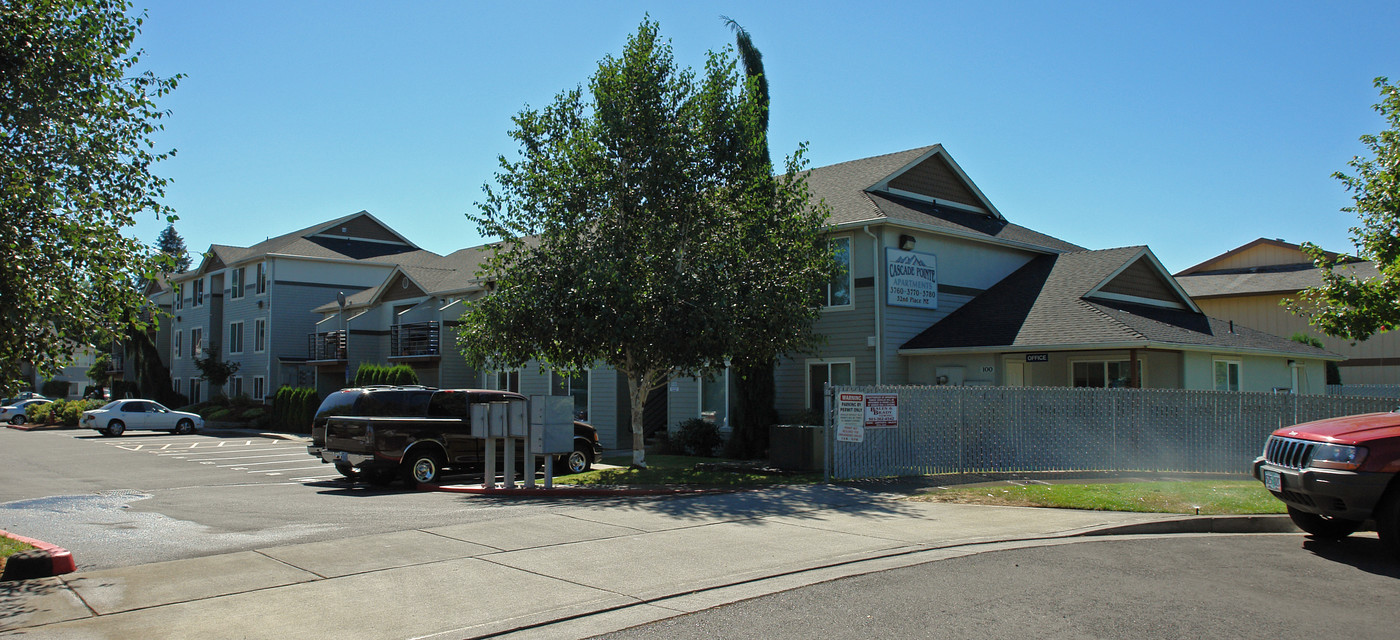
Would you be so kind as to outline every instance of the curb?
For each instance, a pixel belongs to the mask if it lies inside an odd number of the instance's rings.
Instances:
[[[749,488],[728,488],[718,489],[684,488],[579,487],[572,485],[565,485],[546,488],[539,486],[532,488],[490,488],[479,485],[445,485],[419,484],[419,490],[519,498],[544,497],[594,497],[627,496],[690,495],[729,493],[753,490]]]
[[[0,529],[0,536],[12,539],[34,546],[34,550],[23,553],[35,555],[25,557],[34,558],[33,562],[25,562],[22,566],[30,570],[24,575],[17,575],[5,580],[47,577],[76,572],[76,564],[71,553],[67,550],[52,544],[5,531]],[[7,562],[5,576],[20,572],[20,570],[11,571]],[[16,554],[12,559],[25,554]]]
[[[1270,533],[1296,533],[1300,531],[1287,515],[1271,515],[1218,516],[1187,516],[1170,520],[1110,526],[1083,533],[1082,536],[1139,535],[1208,533],[1225,534]]]

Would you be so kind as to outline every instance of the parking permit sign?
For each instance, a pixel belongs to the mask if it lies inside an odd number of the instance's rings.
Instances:
[[[864,394],[864,428],[898,428],[898,394],[890,393],[881,393],[879,394]]]
[[[865,412],[865,394],[857,393],[840,393],[838,396],[836,434],[837,441],[858,443],[863,442],[864,436]]]

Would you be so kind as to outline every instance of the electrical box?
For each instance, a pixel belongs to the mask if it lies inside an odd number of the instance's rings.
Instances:
[[[528,437],[529,433],[527,417],[527,402],[524,400],[511,400],[502,407],[506,410],[507,416],[507,436],[517,438],[524,438]]]
[[[489,411],[489,418],[488,437],[508,437],[508,415],[506,403],[494,403],[488,403]]]
[[[936,384],[942,386],[942,385],[955,386],[963,386],[965,378],[965,368],[960,366],[952,366],[950,367],[936,367],[935,372]]]
[[[484,403],[475,403],[470,405],[470,435],[474,438],[485,439],[489,434],[489,405]]]
[[[530,396],[530,425],[531,451],[536,454],[567,454],[573,450],[573,398],[566,396]]]

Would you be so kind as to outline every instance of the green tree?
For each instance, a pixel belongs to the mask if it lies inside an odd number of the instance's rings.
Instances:
[[[137,311],[146,302],[133,283],[157,273],[158,260],[146,245],[122,234],[142,211],[174,220],[170,209],[159,202],[167,181],[151,173],[154,164],[175,152],[157,153],[151,138],[167,113],[157,109],[155,100],[174,88],[178,77],[160,79],[149,73],[132,74],[141,52],[130,49],[142,20],[127,14],[129,4],[120,0],[32,0],[0,4],[0,185],[0,301],[0,389],[13,391],[23,363],[31,363],[41,377],[56,377],[80,343],[108,344],[122,335],[127,325],[144,323]]]
[[[169,223],[165,229],[159,235],[157,241],[157,248],[160,253],[170,257],[173,262],[173,271],[177,273],[187,271],[192,263],[184,240],[175,229],[173,223]]]
[[[1334,174],[1352,194],[1355,205],[1341,209],[1360,216],[1360,225],[1350,229],[1351,239],[1358,251],[1356,255],[1342,254],[1330,255],[1315,244],[1304,242],[1303,249],[1323,271],[1323,284],[1301,291],[1296,300],[1284,300],[1290,309],[1307,317],[1309,323],[1327,335],[1357,340],[1400,326],[1400,89],[1381,76],[1373,82],[1380,91],[1381,102],[1373,106],[1389,127],[1376,135],[1365,134],[1359,139],[1371,150],[1371,158],[1354,157],[1348,164],[1357,172],[1353,176],[1338,172]],[[1348,265],[1358,260],[1371,260],[1380,273],[1367,279],[1359,278]]]
[[[732,374],[735,380],[735,404],[732,422],[733,430],[729,450],[735,457],[748,458],[762,457],[767,449],[769,426],[777,422],[775,406],[776,390],[774,371],[779,353],[770,349],[764,344],[753,343],[749,350],[735,355],[730,364]],[[750,34],[733,19],[722,16],[724,23],[735,32],[736,48],[745,73],[754,91],[753,97],[759,110],[758,125],[766,137],[768,131],[770,96],[761,53],[753,44]],[[766,174],[773,173],[769,148],[765,145],[761,153],[750,159],[756,164],[753,170]],[[749,242],[761,242],[762,238],[754,238]]]
[[[535,358],[568,376],[600,363],[614,368],[629,379],[634,465],[644,466],[642,418],[648,391],[674,375],[704,375],[720,370],[728,358],[752,348],[749,342],[768,339],[784,352],[810,346],[818,339],[811,327],[818,314],[816,294],[835,269],[823,237],[826,208],[809,203],[801,149],[787,160],[784,176],[754,170],[767,144],[752,83],[742,83],[729,56],[710,52],[702,75],[675,67],[669,44],[659,40],[657,25],[647,19],[629,39],[621,56],[604,58],[587,86],[562,92],[543,110],[525,109],[513,119],[522,157],[513,161],[501,156],[496,188],[488,184],[477,214],[468,214],[484,236],[501,239],[482,274],[494,280],[494,292],[467,308],[458,331],[460,348],[473,365],[512,368]]]
[[[95,360],[86,373],[87,377],[92,381],[100,388],[104,388],[108,386],[111,380],[111,375],[109,372],[113,365],[112,355],[106,352],[101,352],[96,356]]]
[[[207,349],[202,357],[198,355],[193,357],[193,363],[201,372],[201,379],[208,381],[212,387],[222,387],[234,373],[240,369],[242,363],[219,360],[218,349]]]

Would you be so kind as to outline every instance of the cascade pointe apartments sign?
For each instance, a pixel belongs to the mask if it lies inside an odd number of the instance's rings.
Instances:
[[[906,251],[893,247],[886,247],[885,259],[886,277],[886,305],[926,309],[937,309],[938,303],[936,255],[929,253]]]
[[[898,427],[898,393],[840,393],[837,398],[836,441],[858,443],[863,442],[866,429],[893,428]]]

